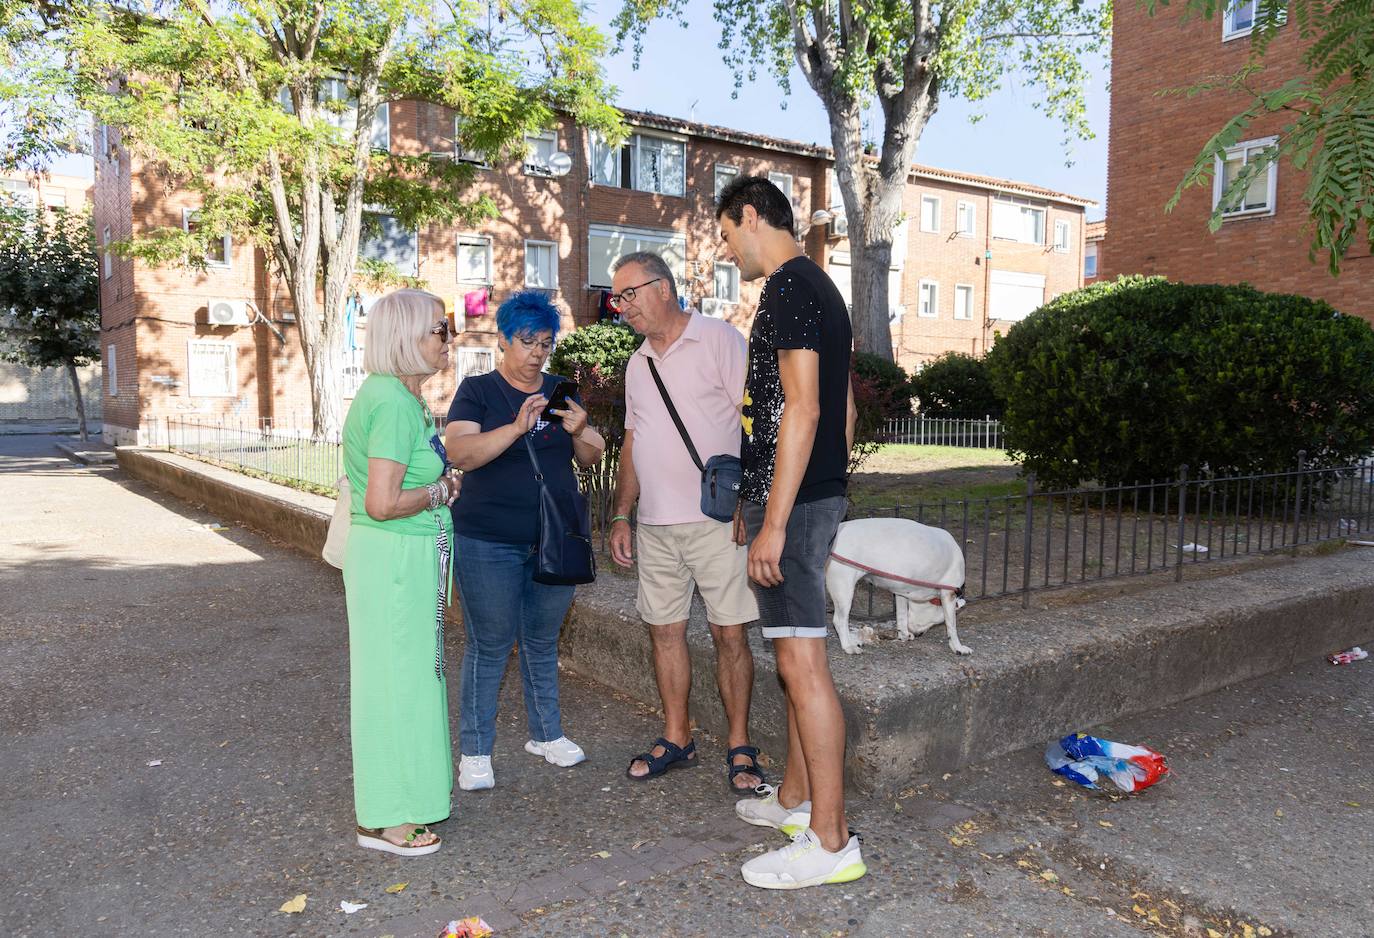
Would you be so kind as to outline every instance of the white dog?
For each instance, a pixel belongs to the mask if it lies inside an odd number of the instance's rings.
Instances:
[[[826,586],[834,606],[833,622],[844,652],[856,654],[861,643],[848,624],[855,587],[866,577],[876,586],[893,593],[899,639],[904,641],[920,635],[943,620],[946,626],[949,648],[959,655],[969,655],[973,650],[959,642],[955,612],[965,603],[960,594],[965,577],[965,558],[954,537],[942,529],[899,518],[871,518],[846,522],[840,525],[826,569]]]

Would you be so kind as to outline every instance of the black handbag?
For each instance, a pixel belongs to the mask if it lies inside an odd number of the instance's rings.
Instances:
[[[528,432],[524,436],[539,489],[539,537],[536,549],[536,567],[533,577],[534,581],[546,585],[576,585],[594,582],[596,575],[596,561],[592,547],[590,509],[586,498],[576,489],[552,489],[547,485]]]
[[[714,455],[703,463],[675,407],[652,359],[646,356],[649,369],[671,417],[694,463],[701,472],[700,511],[708,517],[718,521],[728,522],[733,520],[742,484],[742,464],[738,457],[726,454]]]

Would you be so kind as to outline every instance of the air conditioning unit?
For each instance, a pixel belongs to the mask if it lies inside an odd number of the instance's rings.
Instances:
[[[703,298],[701,302],[701,311],[704,315],[716,318],[724,318],[730,304],[726,301],[718,298]]]
[[[230,299],[211,300],[208,304],[208,320],[211,325],[220,326],[244,326],[249,325],[251,320],[247,301]]]

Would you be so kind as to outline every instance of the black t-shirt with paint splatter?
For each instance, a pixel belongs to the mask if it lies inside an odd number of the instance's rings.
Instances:
[[[820,415],[812,451],[796,500],[798,504],[846,493],[847,449],[845,431],[852,334],[846,303],[829,277],[807,256],[798,256],[784,263],[765,282],[749,341],[749,368],[742,414],[743,434],[741,457],[744,472],[742,497],[765,504],[773,479],[778,430],[785,403],[776,353],[781,349],[807,349],[819,353]]]

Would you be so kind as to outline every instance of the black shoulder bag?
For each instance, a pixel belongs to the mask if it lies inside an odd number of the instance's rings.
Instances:
[[[742,483],[742,465],[738,457],[726,454],[714,455],[703,463],[677,411],[652,359],[646,355],[649,369],[671,417],[694,463],[701,472],[700,510],[708,517],[725,523],[733,520]]]
[[[596,562],[592,547],[590,513],[586,498],[576,489],[551,489],[546,483],[529,434],[525,432],[524,437],[539,489],[539,536],[534,581],[546,585],[572,585],[592,583],[596,576]]]

